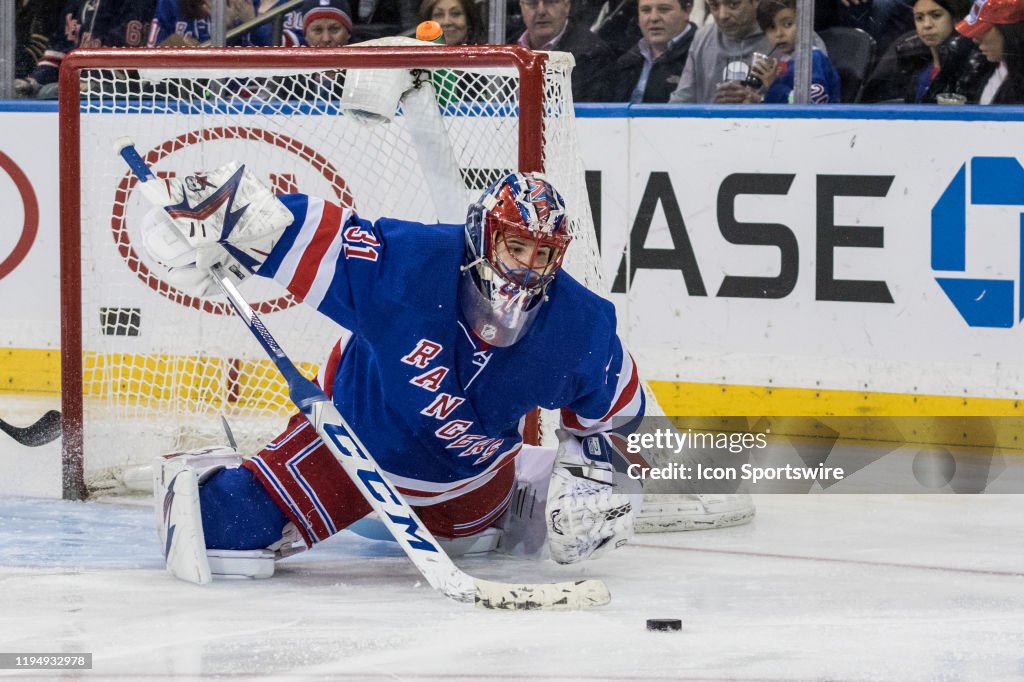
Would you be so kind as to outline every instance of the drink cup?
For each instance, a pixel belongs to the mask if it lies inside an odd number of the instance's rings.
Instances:
[[[944,92],[936,95],[936,103],[943,105],[963,105],[967,103],[967,99],[963,94]]]

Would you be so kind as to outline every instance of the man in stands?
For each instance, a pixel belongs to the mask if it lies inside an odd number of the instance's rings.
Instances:
[[[760,94],[754,89],[742,84],[748,73],[752,56],[755,52],[768,54],[771,46],[766,36],[757,23],[757,8],[759,0],[708,0],[708,9],[715,21],[699,28],[689,49],[689,55],[678,86],[669,99],[670,103],[718,103],[735,104],[760,102]]]
[[[610,90],[609,101],[639,103],[666,103],[678,85],[697,26],[688,20],[693,0],[640,0],[638,4],[639,26],[643,37],[625,54],[619,58],[609,72]]]
[[[572,77],[573,100],[577,102],[590,102],[606,100],[608,96],[606,90],[606,71],[614,60],[614,53],[602,40],[592,33],[586,25],[570,21],[570,0],[519,0],[525,29],[517,41],[520,46],[535,50],[570,52],[574,56],[576,64]]]
[[[341,47],[347,45],[351,37],[352,27],[351,9],[347,0],[306,0],[302,7],[303,35],[299,44],[304,44],[311,47]]]

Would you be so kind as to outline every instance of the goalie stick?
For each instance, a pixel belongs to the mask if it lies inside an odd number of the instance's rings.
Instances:
[[[610,600],[610,594],[602,581],[596,580],[540,584],[500,583],[473,578],[457,567],[387,477],[322,390],[302,375],[237,289],[221,265],[216,263],[210,272],[236,313],[247,326],[286,380],[290,399],[309,421],[367,501],[430,585],[451,599],[491,609],[520,610],[538,609],[571,610],[606,605]],[[163,209],[171,203],[165,184],[156,177],[128,138],[121,138],[115,144],[115,149],[125,161],[138,181],[140,190],[149,201]]]
[[[22,445],[30,447],[37,447],[51,442],[59,438],[62,432],[61,413],[56,410],[50,410],[34,423],[26,427],[15,427],[0,418],[0,429],[6,433],[17,442]]]

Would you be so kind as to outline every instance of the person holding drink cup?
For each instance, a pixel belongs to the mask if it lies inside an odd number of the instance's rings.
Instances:
[[[683,103],[688,102],[729,104],[760,103],[763,98],[760,86],[756,83],[757,74],[751,74],[751,63],[755,54],[772,54],[772,44],[758,23],[758,8],[767,0],[707,0],[707,6],[715,21],[701,27],[695,35],[678,87],[671,95],[669,103]],[[815,48],[823,47],[821,39],[815,34],[813,43]]]
[[[748,83],[756,86],[760,82],[764,103],[791,103],[794,84],[793,57],[796,47],[796,0],[761,0],[757,10],[757,21],[772,47],[769,55],[759,54],[753,55]],[[841,86],[839,76],[831,62],[824,52],[816,48],[812,52],[812,81],[809,102],[817,104],[841,102]],[[768,56],[776,53],[780,54],[778,58]]]
[[[756,14],[758,0],[707,0],[707,8],[715,21],[699,28],[694,36],[678,87],[671,94],[669,103],[712,103],[735,104],[760,102],[761,96],[758,91],[742,84],[748,74],[750,58],[754,52],[768,52],[770,47],[766,37],[757,25]]]

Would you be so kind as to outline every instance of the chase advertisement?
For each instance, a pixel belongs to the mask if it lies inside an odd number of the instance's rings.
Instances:
[[[642,367],[657,379],[1011,398],[1022,383],[1019,326],[1024,314],[1020,299],[1021,243],[1024,168],[1005,143],[1022,134],[1021,122],[1003,121],[784,118],[681,117],[581,120],[582,141],[602,239],[604,266],[631,346]],[[626,161],[612,153],[597,153],[598,149],[628,150]]]
[[[737,118],[710,110],[650,112],[640,117],[594,117],[583,108],[577,122],[607,284],[618,308],[620,327],[648,380],[668,382],[699,382],[1013,399],[1024,380],[1024,365],[1018,352],[1023,311],[1020,287],[1024,169],[1006,142],[1024,134],[1024,121],[860,118],[811,118],[776,116]],[[58,120],[53,113],[11,115],[0,134],[5,173],[0,198],[20,224],[38,224],[29,241],[22,230],[0,242],[1,345],[10,348],[55,348],[59,329],[57,175],[41,172],[43,153],[55,169],[56,144],[40,147],[34,140],[56,140]]]

